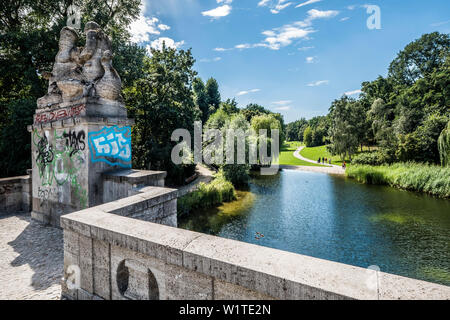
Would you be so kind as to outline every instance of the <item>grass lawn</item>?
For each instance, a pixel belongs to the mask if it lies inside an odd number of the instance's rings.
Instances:
[[[335,155],[337,156],[332,156],[327,150],[325,144],[324,146],[312,147],[308,148],[304,148],[300,153],[303,157],[316,161],[320,158],[325,157],[328,159],[331,158],[332,160],[332,164],[337,165],[342,165],[342,161],[340,157],[341,156]],[[363,152],[369,151],[368,147],[364,146],[363,148]],[[348,157],[345,159],[346,163],[350,163]],[[361,152],[359,148],[356,154],[362,153]],[[375,150],[373,149],[375,148],[371,147],[371,151]]]
[[[322,166],[314,163],[310,163],[296,158],[293,154],[296,149],[300,146],[303,145],[301,142],[295,141],[291,141],[289,142],[285,142],[285,144],[280,148],[280,152],[279,165],[285,165],[306,166]]]

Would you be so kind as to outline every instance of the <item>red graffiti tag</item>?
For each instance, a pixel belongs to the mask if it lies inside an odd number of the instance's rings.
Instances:
[[[68,108],[47,112],[36,114],[34,123],[36,124],[59,120],[71,117],[80,115],[85,109],[86,106],[84,104],[76,106],[75,106]]]

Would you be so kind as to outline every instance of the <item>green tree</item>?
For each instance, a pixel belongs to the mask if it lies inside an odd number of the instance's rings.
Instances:
[[[134,86],[125,90],[125,97],[130,117],[135,118],[136,124],[133,129],[133,167],[139,169],[145,169],[168,170],[168,180],[177,183],[183,183],[185,177],[193,172],[193,165],[184,165],[178,166],[172,163],[170,155],[172,149],[176,142],[171,142],[171,133],[178,128],[184,128],[192,131],[194,122],[200,117],[200,111],[195,105],[192,93],[192,83],[197,73],[192,69],[194,61],[190,50],[178,50],[166,47],[164,43],[161,50],[151,50],[151,57],[144,59],[143,77],[135,82]]]
[[[332,144],[329,148],[333,154],[338,154],[343,161],[348,154],[350,161],[359,144],[357,127],[360,120],[361,115],[359,110],[358,103],[344,95],[341,99],[335,100],[330,108],[331,123],[330,134]]]
[[[389,67],[389,76],[395,80],[399,84],[408,86],[414,84],[418,79],[423,78],[430,74],[442,66],[446,57],[449,53],[450,41],[450,36],[447,34],[442,34],[438,32],[434,32],[432,33],[423,35],[418,39],[407,45],[397,56],[392,62]]]
[[[303,143],[304,142],[306,146],[307,147],[311,147],[313,144],[313,131],[309,125],[304,131]]]
[[[209,78],[206,83],[205,89],[206,91],[207,99],[209,107],[209,111],[208,114],[212,114],[213,113],[220,107],[221,99],[219,91],[219,86],[217,80],[213,78]]]
[[[441,164],[443,166],[450,166],[450,120],[440,135],[438,139],[438,146]]]
[[[202,123],[206,123],[208,119],[209,115],[209,110],[208,97],[206,91],[206,89],[204,83],[201,78],[198,77],[194,79],[193,84],[194,98],[196,106],[199,108],[202,113],[201,117]]]

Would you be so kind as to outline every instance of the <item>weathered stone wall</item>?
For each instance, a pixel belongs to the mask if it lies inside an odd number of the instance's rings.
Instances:
[[[450,299],[450,287],[412,279],[278,250],[134,219],[107,212],[110,204],[65,215],[60,219],[64,232],[64,270],[63,295],[72,299]],[[129,201],[128,209],[136,202],[140,202],[138,195],[118,201]],[[140,197],[147,197],[144,192]]]
[[[167,174],[165,171],[154,171],[140,170],[127,169],[103,173],[103,203],[105,203],[127,197],[142,192],[138,189],[148,186],[153,186],[164,187],[165,178]]]
[[[125,118],[108,119],[100,118],[90,118],[82,113],[80,117],[42,123],[36,123],[30,128],[32,139],[32,164],[33,168],[32,209],[32,217],[36,220],[58,226],[60,215],[83,209],[103,203],[103,194],[102,173],[120,168],[131,168],[131,130],[128,125],[132,122]]]
[[[31,178],[28,174],[24,176],[20,176],[8,178],[4,178],[0,179],[0,215],[2,214],[14,212],[26,212],[30,211],[31,205]]]

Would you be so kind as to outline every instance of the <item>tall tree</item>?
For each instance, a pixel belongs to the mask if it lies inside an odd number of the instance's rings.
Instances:
[[[200,109],[201,113],[201,117],[202,123],[206,123],[208,119],[210,114],[209,111],[209,101],[204,82],[203,82],[201,78],[197,77],[196,77],[193,82],[193,86],[194,96],[196,106]]]
[[[151,50],[151,57],[144,59],[143,77],[135,82],[134,86],[125,90],[125,96],[130,116],[136,118],[136,124],[133,129],[133,167],[141,169],[167,170],[169,180],[178,183],[182,183],[185,176],[192,173],[193,167],[184,165],[178,166],[172,163],[170,154],[175,142],[171,142],[171,133],[178,128],[184,128],[192,131],[194,121],[200,118],[200,111],[195,105],[192,93],[192,84],[197,73],[192,68],[195,61],[190,50],[178,50],[166,47],[164,43],[161,50]]]
[[[219,91],[219,86],[217,81],[213,78],[209,78],[206,83],[205,89],[206,91],[207,99],[209,107],[209,114],[211,114],[215,112],[220,106],[221,101],[221,97]]]

